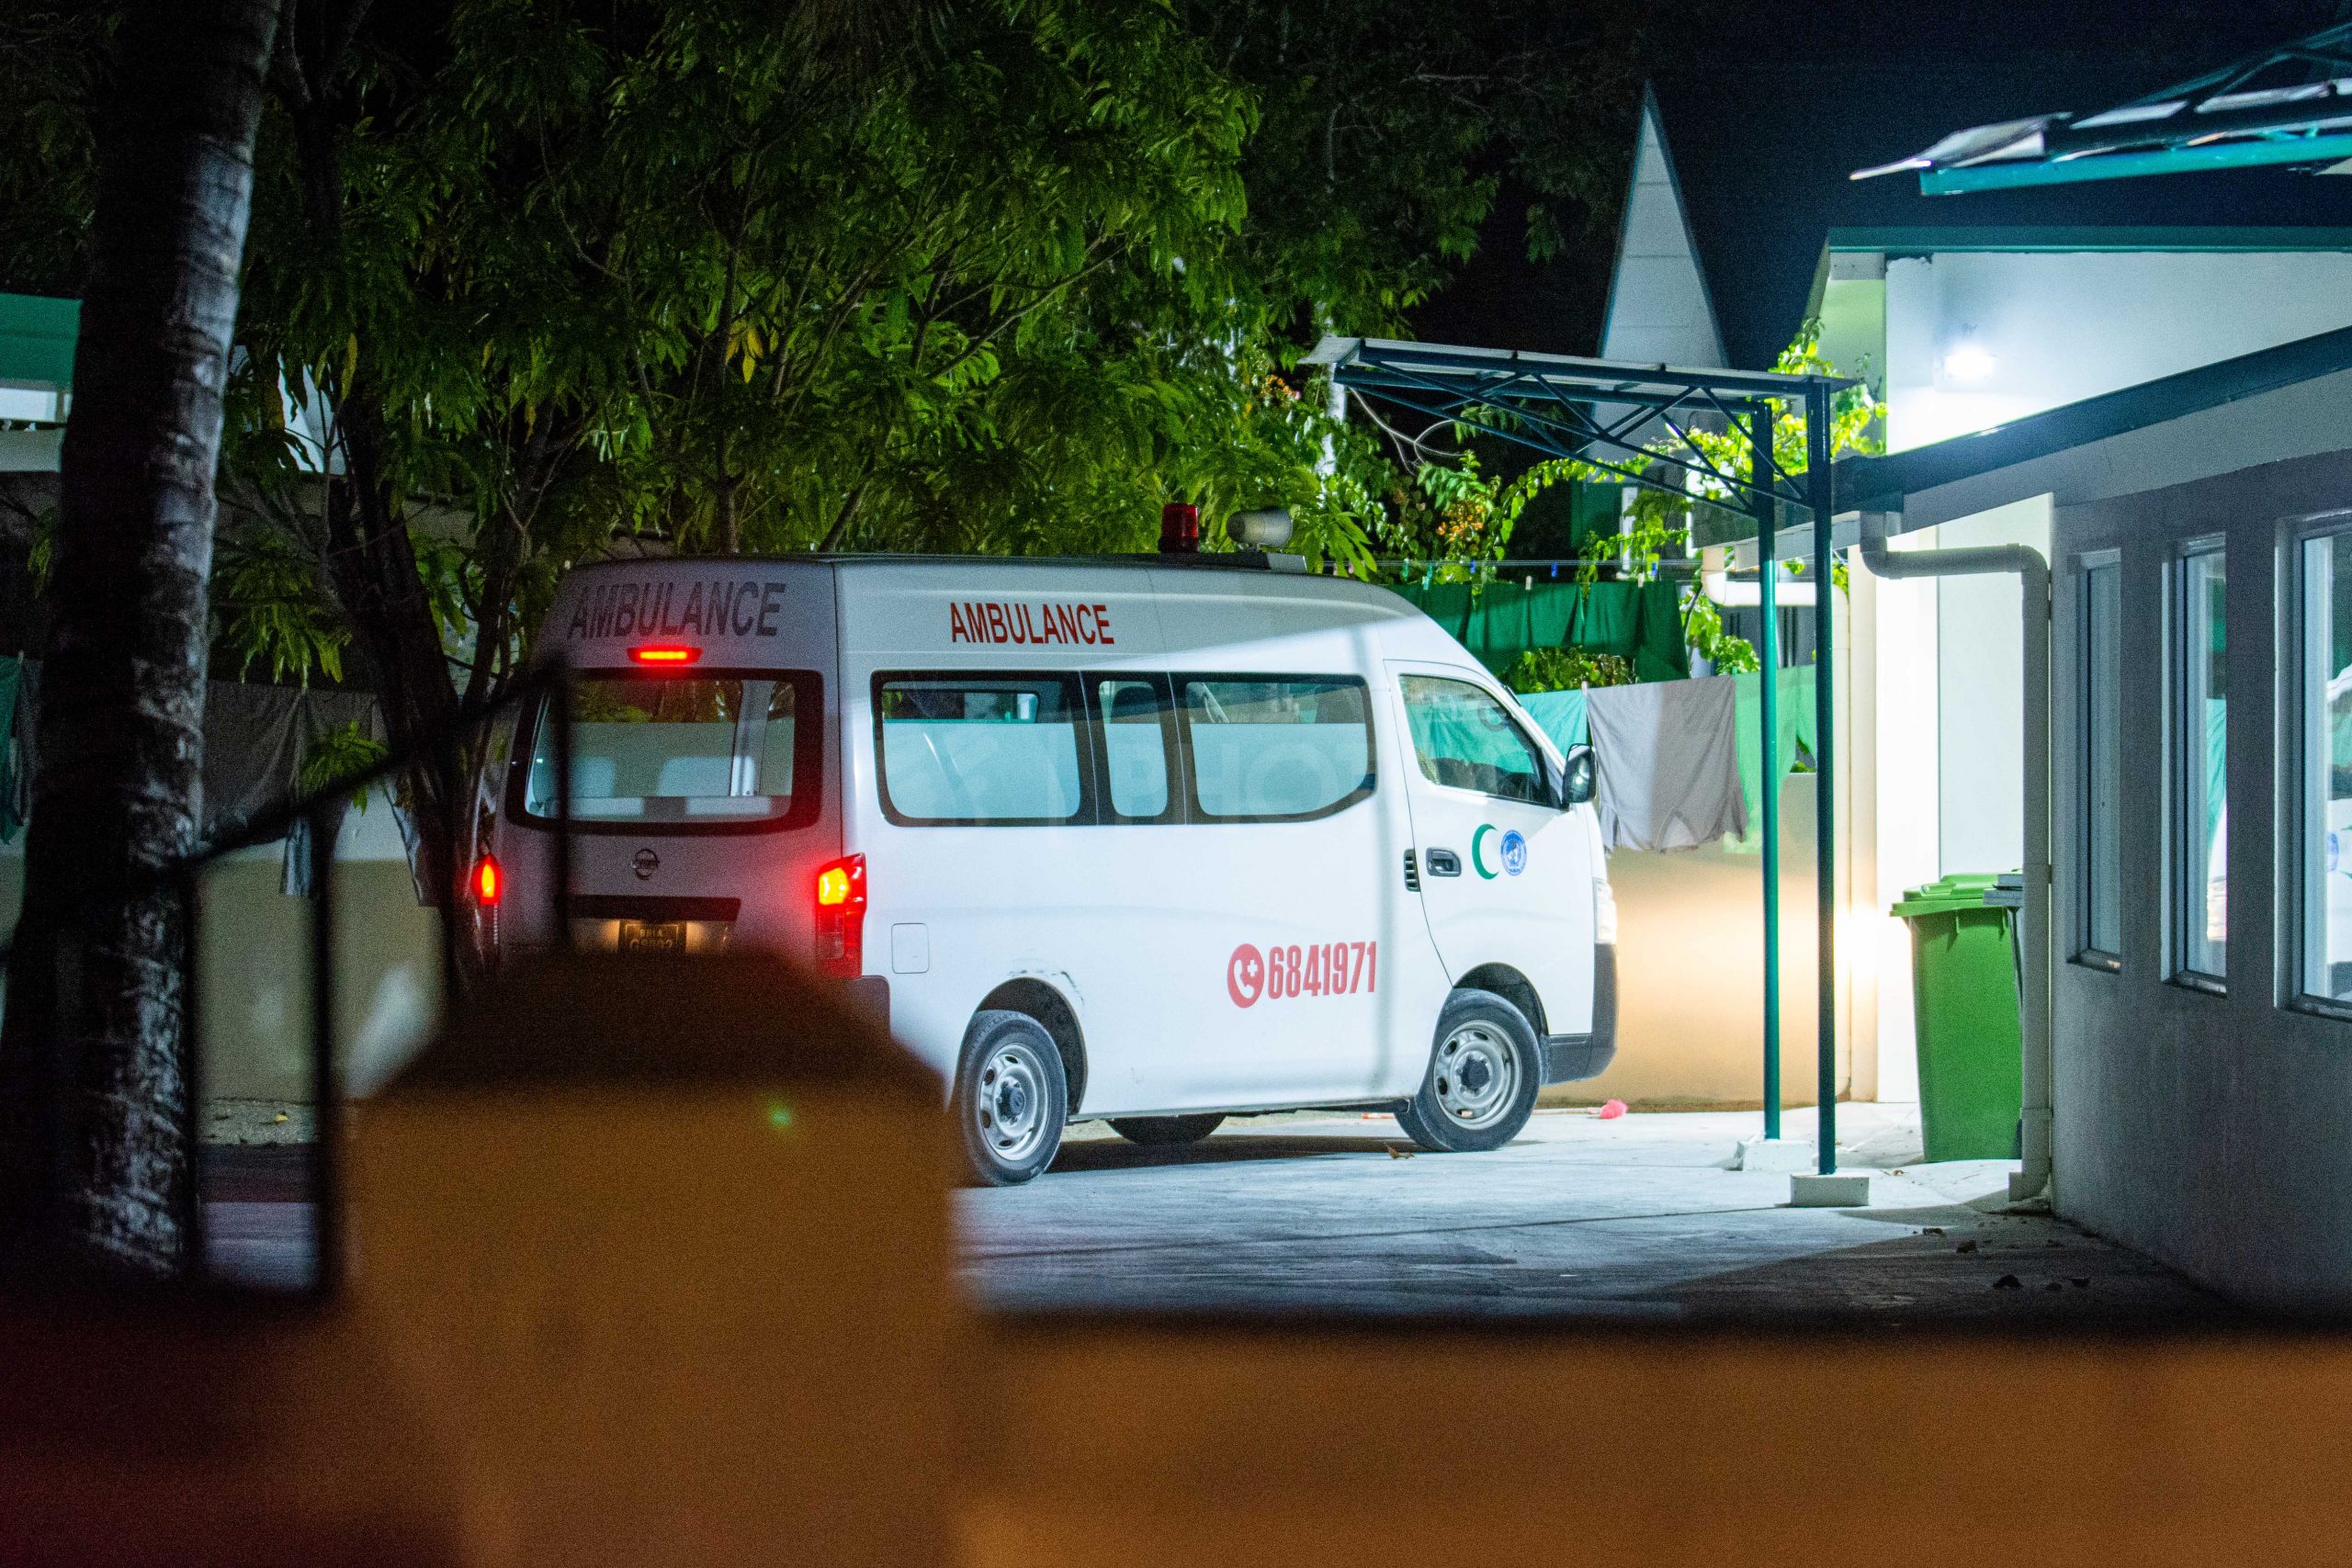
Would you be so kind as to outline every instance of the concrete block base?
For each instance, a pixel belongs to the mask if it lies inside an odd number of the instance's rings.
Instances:
[[[1850,1173],[1821,1174],[1816,1172],[1792,1174],[1790,1207],[1865,1207],[1871,1202],[1871,1175],[1867,1173]]]
[[[1811,1143],[1793,1140],[1756,1137],[1739,1140],[1736,1151],[1735,1168],[1746,1171],[1792,1172],[1811,1169],[1816,1163],[1815,1146]]]

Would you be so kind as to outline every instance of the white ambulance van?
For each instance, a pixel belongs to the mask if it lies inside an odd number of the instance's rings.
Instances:
[[[1389,592],[1250,554],[1070,560],[849,557],[646,561],[581,569],[561,586],[539,645],[574,670],[572,928],[582,947],[699,953],[758,947],[799,956],[844,979],[944,1077],[975,1179],[1020,1183],[1048,1166],[1069,1121],[1101,1119],[1144,1145],[1195,1141],[1229,1115],[1312,1107],[1387,1110],[1430,1151],[1493,1149],[1520,1132],[1543,1085],[1598,1075],[1614,1055],[1614,909],[1594,811],[1590,754],[1564,758],[1490,674],[1434,623]],[[473,934],[490,952],[549,942],[557,745],[544,708],[494,741],[471,825]]]

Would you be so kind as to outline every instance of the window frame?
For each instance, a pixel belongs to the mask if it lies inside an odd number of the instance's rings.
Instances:
[[[2174,987],[2219,997],[2229,994],[2230,976],[2194,967],[2190,963],[2190,858],[2202,834],[2192,834],[2187,816],[2189,806],[2189,768],[2204,766],[2205,718],[2200,713],[2192,730],[2186,709],[2189,692],[2190,630],[2204,624],[2190,603],[2195,561],[2207,558],[2220,558],[2225,594],[2230,555],[2225,534],[2207,534],[2182,542],[2175,547],[2168,568],[2166,600],[2165,785],[2166,863],[2165,891],[2166,981]],[[2211,882],[2205,864],[2192,868],[2197,886]],[[2228,961],[2226,934],[2223,962]],[[2202,852],[2210,861],[2211,845]]]
[[[1093,826],[1099,823],[1100,794],[1096,787],[1098,767],[1081,675],[1073,670],[967,669],[876,670],[869,679],[869,693],[875,762],[876,799],[886,819],[895,826],[929,829],[1014,828],[1067,828]],[[885,738],[884,693],[890,682],[1057,683],[1063,690],[1078,755],[1079,809],[1071,816],[1056,818],[920,818],[900,811],[890,798]]]
[[[2291,772],[2286,808],[2292,825],[2289,840],[2293,847],[2289,873],[2294,880],[2290,908],[2282,927],[2292,935],[2292,946],[2281,953],[2290,966],[2283,989],[2285,1005],[2294,1011],[2352,1021],[2352,1001],[2310,990],[2312,946],[2316,939],[2324,966],[2325,921],[2324,908],[2314,909],[2314,891],[2324,906],[2325,873],[2314,881],[2305,858],[2313,805],[2325,807],[2325,789],[2315,803],[2311,792],[2312,758],[2311,633],[2313,604],[2309,563],[2312,546],[2326,539],[2352,539],[2352,513],[2334,512],[2302,521],[2288,534],[2291,558],[2285,578],[2292,596],[2285,625],[2292,674],[2281,683],[2290,698],[2292,720],[2280,752]],[[2324,685],[2317,696],[2324,713]]]
[[[1189,770],[1184,763],[1183,727],[1180,719],[1172,680],[1167,673],[1156,671],[1089,670],[1080,674],[1090,726],[1094,729],[1099,788],[1097,818],[1100,826],[1170,826],[1190,821]],[[1166,808],[1155,816],[1135,816],[1119,811],[1110,777],[1109,715],[1101,706],[1100,686],[1107,682],[1152,685],[1162,703],[1160,724],[1168,789]]]
[[[1181,773],[1186,821],[1198,825],[1295,824],[1320,820],[1350,809],[1376,795],[1378,784],[1378,727],[1370,682],[1355,672],[1200,671],[1173,671],[1168,676],[1182,742]],[[1358,784],[1347,795],[1317,811],[1304,814],[1227,815],[1211,812],[1200,802],[1187,686],[1193,682],[1317,683],[1354,688],[1363,703],[1365,735],[1365,770]]]
[[[568,824],[568,831],[593,835],[651,837],[757,834],[807,828],[822,816],[827,722],[823,677],[816,671],[729,666],[706,669],[697,666],[675,671],[614,667],[573,670],[572,680],[626,680],[653,682],[688,679],[707,680],[767,681],[793,687],[795,706],[794,762],[790,805],[782,816],[748,819],[667,820],[587,818],[575,815]],[[552,705],[552,694],[542,694],[524,707],[510,746],[503,810],[508,822],[538,832],[557,831],[557,818],[528,810],[528,778],[539,728]]]
[[[2121,549],[2109,548],[2077,554],[2073,563],[2077,590],[2077,627],[2074,649],[2078,693],[2074,755],[2076,775],[2073,791],[2077,829],[2073,836],[2078,868],[2074,881],[2069,963],[2091,970],[2111,974],[2122,971],[2120,907],[2115,912],[2119,924],[2115,952],[2098,946],[2095,931],[2096,844],[2092,810],[2095,748],[2090,700],[2099,663],[2093,644],[2093,578],[2101,570],[2114,573],[2118,606],[2110,658],[2119,768],[2119,798],[2110,804],[2109,827],[2117,861],[2118,900],[2120,905],[2121,859],[2124,845],[2120,818],[2120,754],[2122,747],[2123,599],[2127,586]]]

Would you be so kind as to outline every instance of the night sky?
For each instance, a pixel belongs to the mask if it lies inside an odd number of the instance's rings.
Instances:
[[[1867,4],[1860,0],[1736,6],[1707,0],[1696,8],[1657,8],[1649,17],[1652,70],[1735,361],[1747,361],[1788,334],[1826,229],[1834,226],[2239,222],[2352,224],[2352,178],[2267,174],[2157,177],[1997,197],[1921,197],[1908,175],[1853,186],[1845,172],[1917,152],[1950,130],[2030,113],[2108,108],[2352,16],[2337,0],[2249,0],[2233,5],[2085,0],[2065,4]],[[1589,213],[1566,256],[1539,267],[1524,259],[1524,192],[1507,187],[1476,258],[1453,286],[1416,315],[1423,339],[1587,354],[1596,352],[1616,235],[1616,211]]]

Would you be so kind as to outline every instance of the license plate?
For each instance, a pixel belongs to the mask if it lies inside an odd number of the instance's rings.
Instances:
[[[647,953],[684,954],[687,950],[687,925],[682,921],[649,921],[623,920],[619,925],[618,948],[622,953]]]

